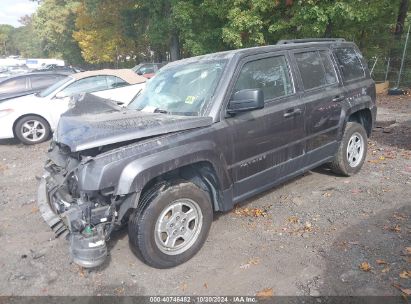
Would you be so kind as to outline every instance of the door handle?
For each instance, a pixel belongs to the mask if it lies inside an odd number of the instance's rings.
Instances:
[[[343,95],[339,95],[335,96],[332,100],[332,102],[340,102],[344,100],[345,98],[345,96]]]
[[[302,110],[298,108],[294,109],[291,109],[286,111],[283,116],[285,118],[287,118],[300,115],[302,114]]]

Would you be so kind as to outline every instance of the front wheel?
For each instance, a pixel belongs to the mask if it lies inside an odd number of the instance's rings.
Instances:
[[[364,128],[361,124],[354,122],[348,122],[345,129],[343,137],[336,155],[334,159],[331,164],[331,168],[334,173],[340,174],[346,176],[350,176],[357,173],[361,168],[365,160],[367,152],[367,134]]]
[[[19,119],[15,125],[14,130],[15,136],[23,143],[27,145],[36,144],[40,143],[48,139],[50,135],[51,130],[49,125],[47,121],[41,117],[33,115],[29,115]]]
[[[139,256],[149,265],[158,268],[168,268],[176,266],[185,262],[193,257],[202,247],[207,237],[213,218],[213,213],[212,206],[209,194],[191,182],[183,181],[179,181],[156,188],[143,197],[143,209],[135,212],[131,215],[128,228],[129,237],[131,246],[135,253]]]

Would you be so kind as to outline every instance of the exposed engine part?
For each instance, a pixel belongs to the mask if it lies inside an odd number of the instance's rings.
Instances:
[[[90,268],[99,266],[105,262],[107,255],[107,248],[105,238],[103,232],[99,230],[96,232],[90,230],[88,235],[77,233],[70,233],[70,253],[71,257],[75,263],[81,266],[86,268]]]

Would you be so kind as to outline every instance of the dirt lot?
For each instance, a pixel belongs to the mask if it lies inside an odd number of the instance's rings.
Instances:
[[[10,141],[0,142],[0,295],[199,295],[254,295],[261,290],[278,295],[401,295],[401,287],[406,294],[411,287],[411,97],[379,97],[379,127],[370,140],[367,160],[360,174],[350,178],[344,178],[333,175],[324,167],[317,169],[242,204],[233,212],[216,215],[208,240],[202,250],[190,261],[174,269],[160,270],[147,267],[130,252],[126,231],[121,231],[112,238],[109,262],[99,269],[88,271],[70,263],[67,242],[63,239],[54,239],[53,233],[41,218],[36,203],[36,176],[41,175],[48,143],[35,146],[26,146]]]

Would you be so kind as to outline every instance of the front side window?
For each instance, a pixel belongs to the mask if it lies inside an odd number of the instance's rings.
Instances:
[[[342,74],[344,80],[347,81],[363,78],[365,75],[364,69],[360,58],[356,51],[352,48],[338,48],[334,50],[338,63],[339,63]]]
[[[198,116],[209,103],[220,80],[227,60],[213,60],[208,62],[190,63],[176,66],[161,70],[157,75],[148,82],[146,87],[139,96],[138,96],[129,104],[128,108],[136,110],[182,115]]]
[[[45,75],[33,75],[35,76],[30,76],[31,83],[31,87],[34,89],[39,88],[43,88],[47,87],[56,82],[57,78],[53,76]]]
[[[106,76],[93,76],[95,77],[90,77],[78,80],[71,84],[61,91],[62,92],[62,96],[70,96],[75,95],[81,93],[89,93],[108,89],[107,85]]]
[[[234,88],[234,93],[246,89],[262,89],[264,96],[264,100],[266,101],[293,94],[294,92],[289,69],[286,61],[285,56],[277,56],[268,58],[260,59],[246,63],[241,70],[239,77]]]

